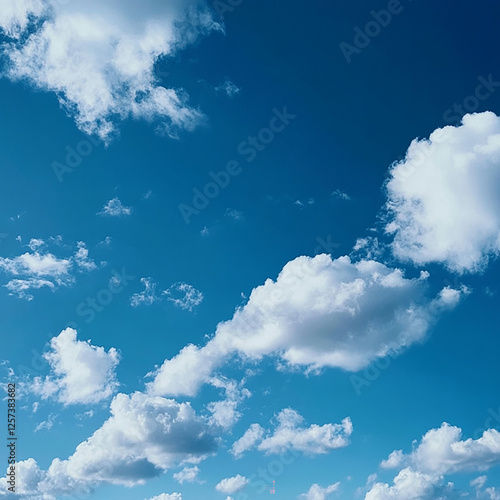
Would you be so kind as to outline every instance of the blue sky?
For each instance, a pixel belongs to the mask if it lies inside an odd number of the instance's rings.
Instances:
[[[96,1],[0,0],[1,79],[0,302],[2,313],[2,387],[17,383],[17,492],[1,477],[0,498],[12,499],[250,500],[268,497],[274,480],[276,499],[500,499],[500,401],[498,397],[498,297],[500,238],[500,70],[495,58],[500,10],[497,3],[384,1],[352,3],[176,0],[169,2]]]

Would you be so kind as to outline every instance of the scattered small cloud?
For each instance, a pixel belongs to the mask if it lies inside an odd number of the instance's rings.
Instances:
[[[199,482],[197,479],[200,469],[196,466],[191,467],[186,467],[178,472],[173,474],[174,479],[181,484],[185,482],[191,483],[195,482]]]
[[[119,198],[115,197],[106,203],[102,210],[96,214],[98,215],[105,216],[117,217],[124,216],[130,216],[132,209],[123,205]]]
[[[141,305],[151,305],[160,299],[156,296],[156,283],[153,282],[152,278],[148,277],[149,278],[140,278],[141,283],[145,286],[145,290],[141,292],[133,294],[130,299],[130,305],[133,307],[137,307]]]
[[[316,424],[306,427],[302,426],[304,419],[296,410],[289,408],[283,410],[276,415],[277,424],[273,432],[269,431],[265,432],[258,424],[253,424],[241,438],[233,444],[231,451],[235,457],[240,458],[246,451],[255,447],[266,454],[276,454],[291,450],[299,451],[307,455],[325,454],[335,449],[348,446],[350,443],[349,439],[354,428],[349,417],[345,418],[341,424],[326,424],[321,426]]]
[[[225,212],[224,215],[229,218],[234,219],[232,220],[238,221],[243,219],[243,215],[242,212],[237,210],[228,208]]]
[[[202,293],[191,285],[183,282],[177,282],[162,293],[167,297],[167,300],[171,302],[176,306],[184,310],[192,311],[196,307],[202,303],[204,297]]]

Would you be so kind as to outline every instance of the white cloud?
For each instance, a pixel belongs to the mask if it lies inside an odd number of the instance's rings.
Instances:
[[[350,201],[351,199],[351,198],[348,194],[344,192],[339,189],[337,189],[333,191],[331,195],[332,197],[346,201]]]
[[[33,251],[35,251],[39,248],[45,246],[45,244],[44,240],[40,239],[32,238],[30,241],[29,245],[28,243],[29,248]]]
[[[44,241],[40,239],[31,239],[28,245],[32,251],[12,258],[0,257],[0,270],[16,278],[11,279],[4,285],[10,294],[22,299],[32,300],[33,296],[29,291],[47,287],[54,291],[57,287],[71,285],[76,280],[71,273],[75,265],[82,271],[91,271],[97,268],[95,264],[88,256],[88,251],[84,242],[78,242],[75,254],[67,258],[60,258],[47,251],[42,252],[41,248],[46,246]]]
[[[49,430],[53,427],[55,420],[57,416],[53,414],[50,414],[47,420],[41,422],[35,427],[34,432],[37,432],[41,430]]]
[[[241,490],[249,483],[249,479],[245,477],[238,474],[234,477],[226,478],[220,481],[216,486],[216,490],[222,493],[229,494],[233,494]]]
[[[290,450],[300,451],[306,455],[325,454],[330,452],[334,449],[349,446],[349,438],[353,430],[350,418],[345,418],[341,424],[326,424],[321,426],[316,424],[306,427],[301,426],[304,418],[293,409],[284,409],[277,416],[277,425],[273,432],[264,433],[261,427],[254,423],[241,438],[234,443],[231,451],[235,456],[239,457],[246,451],[256,446],[258,450],[270,454],[278,454]]]
[[[34,296],[30,293],[27,292],[30,290],[34,290],[39,289],[43,287],[47,287],[53,290],[56,288],[53,282],[44,279],[32,278],[29,279],[14,279],[9,281],[5,286],[10,293],[8,295],[13,295],[21,299],[24,299],[29,301],[33,300]]]
[[[118,386],[115,373],[115,369],[119,362],[119,357],[116,349],[112,348],[107,352],[101,347],[97,347],[87,342],[77,340],[77,332],[70,328],[66,328],[57,337],[51,338],[51,350],[43,356],[49,363],[53,373],[45,378],[35,377],[32,388],[33,392],[45,399],[52,397],[65,405],[97,403],[111,396]]]
[[[385,468],[393,468],[405,467],[396,475],[392,486],[386,483],[375,483],[366,495],[365,500],[384,500],[405,498],[412,499],[433,499],[452,488],[451,482],[443,486],[444,476],[463,472],[484,471],[500,463],[500,432],[494,429],[485,430],[480,438],[461,440],[462,433],[460,428],[444,423],[440,428],[429,430],[422,438],[419,444],[407,455],[399,450],[392,452],[387,460],[382,462],[381,466]]]
[[[156,294],[156,283],[153,282],[151,278],[141,278],[141,283],[145,286],[145,290],[141,292],[133,294],[130,299],[130,305],[133,307],[137,307],[141,305],[151,305],[155,302],[159,300]]]
[[[203,294],[191,285],[181,282],[179,282],[172,285],[162,293],[167,297],[167,300],[171,302],[176,306],[182,309],[191,311],[203,301]]]
[[[78,249],[74,256],[74,259],[78,267],[86,271],[91,271],[97,269],[97,266],[93,260],[88,257],[89,253],[84,242],[81,241],[77,243]]]
[[[228,208],[225,212],[224,215],[229,218],[233,219],[236,221],[242,220],[243,218],[243,213],[237,210]]]
[[[152,497],[146,500],[182,500],[182,496],[180,493],[176,493],[170,494],[162,493],[162,494]]]
[[[264,429],[259,425],[259,424],[255,423],[250,425],[250,426],[241,438],[234,442],[232,446],[230,451],[236,458],[240,458],[246,451],[255,447],[258,442],[262,441],[265,433]]]
[[[454,272],[478,272],[484,270],[490,258],[498,255],[500,251],[500,200],[498,196],[500,189],[500,118],[490,112],[463,116],[462,125],[457,127],[449,126],[434,131],[427,140],[414,140],[408,149],[405,160],[392,166],[387,187],[387,219],[386,232],[394,235],[392,250],[397,258],[420,265],[432,262],[441,263]]]
[[[446,288],[432,301],[425,296],[427,274],[423,273],[420,278],[406,279],[400,269],[393,269],[375,261],[365,260],[353,262],[346,256],[333,260],[329,255],[322,254],[313,258],[301,256],[286,264],[275,282],[270,279],[253,290],[246,305],[237,309],[231,320],[219,323],[213,338],[202,348],[189,344],[176,356],[166,361],[155,373],[155,380],[147,385],[153,394],[181,394],[194,395],[202,384],[207,382],[211,373],[234,353],[246,359],[258,360],[267,355],[275,355],[292,367],[301,367],[307,372],[316,371],[324,367],[335,367],[355,371],[366,367],[373,361],[424,339],[429,329],[443,311],[454,307],[466,292]]]
[[[65,494],[76,495],[78,491],[89,493],[101,482],[130,486],[141,484],[169,469],[181,465],[198,463],[217,450],[217,441],[202,418],[196,415],[189,403],[181,403],[160,397],[151,397],[139,392],[130,395],[118,394],[112,400],[110,408],[111,415],[93,435],[78,445],[74,453],[66,460],[54,459],[47,471],[40,470],[33,458],[18,464],[19,470],[17,479],[21,485],[21,493],[44,495],[43,500],[59,498]],[[29,478],[23,481],[23,473],[26,477],[29,471]],[[0,481],[0,486],[6,481],[3,477]]]
[[[173,476],[175,480],[182,484],[185,482],[196,482],[200,469],[196,466],[191,467],[186,467],[177,473],[174,473]]]
[[[116,196],[106,203],[101,212],[98,212],[98,215],[109,216],[127,216],[131,214],[131,208],[124,206],[120,200]]]
[[[326,500],[330,494],[338,491],[341,482],[337,482],[328,486],[324,488],[320,487],[317,483],[313,484],[308,491],[308,492],[301,495],[298,497],[304,500]]]
[[[212,19],[204,3],[196,0],[173,0],[159,3],[153,0],[146,0],[139,5],[129,0],[123,1],[73,0],[69,2],[57,0],[1,0],[0,29],[12,38],[2,47],[8,59],[8,76],[14,80],[25,80],[39,89],[56,93],[62,107],[75,118],[77,126],[86,133],[96,134],[106,141],[115,130],[117,121],[130,117],[149,121],[158,120],[166,133],[174,135],[178,129],[192,130],[202,119],[202,114],[187,104],[185,92],[160,86],[154,74],[155,63],[162,57],[171,56],[200,36],[223,28]]]
[[[219,91],[225,92],[227,96],[232,97],[233,97],[239,93],[241,89],[238,87],[231,81],[227,79],[224,83],[216,87],[216,91],[221,92]]]
[[[72,264],[70,259],[59,259],[50,253],[42,254],[37,252],[31,253],[26,252],[25,254],[16,257],[12,259],[0,257],[0,269],[13,275],[22,275],[24,274],[39,277],[49,277],[60,280],[68,279],[68,275]]]

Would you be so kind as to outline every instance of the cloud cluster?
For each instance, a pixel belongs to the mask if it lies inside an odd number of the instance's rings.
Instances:
[[[24,80],[39,89],[56,93],[61,105],[74,119],[81,130],[108,140],[115,130],[117,121],[130,117],[150,121],[157,120],[164,131],[174,137],[178,129],[192,130],[202,119],[202,113],[188,105],[186,95],[181,89],[165,88],[159,84],[154,72],[155,65],[160,58],[172,55],[201,36],[222,28],[213,18],[202,0],[172,0],[165,2],[146,0],[139,5],[131,0],[110,0],[106,2],[95,0],[73,0],[69,2],[57,0],[3,0],[0,17],[0,30],[9,37],[3,48],[8,60],[6,74],[13,80]]]
[[[44,499],[58,498],[60,495],[91,491],[94,487],[103,482],[128,486],[144,483],[148,479],[157,476],[166,470],[180,465],[198,463],[217,450],[217,442],[208,424],[194,412],[189,403],[179,403],[173,400],[160,397],[150,397],[138,391],[130,395],[118,393],[112,401],[110,408],[111,415],[93,435],[77,446],[75,452],[66,460],[54,459],[47,471],[41,470],[33,459],[18,463],[18,480],[21,487],[20,493],[34,495],[44,495]],[[0,486],[4,484],[6,479],[1,479]]]
[[[252,424],[242,437],[233,444],[231,452],[237,458],[241,457],[246,451],[255,447],[266,454],[277,454],[292,450],[299,451],[306,455],[326,454],[335,449],[347,446],[353,430],[352,423],[349,418],[345,418],[341,424],[326,424],[321,426],[316,424],[306,427],[301,426],[304,420],[302,416],[292,409],[284,409],[276,416],[277,424],[273,432],[265,431],[257,424]]]
[[[85,243],[80,240],[77,244],[77,249],[73,256],[66,258],[60,258],[45,249],[46,245],[42,239],[31,239],[28,245],[31,251],[12,258],[0,257],[0,270],[9,275],[11,279],[4,285],[11,295],[31,301],[34,297],[29,291],[47,287],[53,290],[61,286],[68,286],[76,280],[71,272],[75,269],[87,272],[97,269],[97,265],[89,256]]]
[[[449,126],[434,131],[427,140],[414,140],[407,151],[405,159],[392,167],[387,185],[386,232],[393,235],[392,250],[397,258],[420,265],[432,262],[439,263],[458,273],[484,271],[489,259],[500,254],[500,201],[498,194],[500,187],[500,118],[490,111],[464,116],[461,125],[457,127]]]
[[[94,346],[89,342],[77,340],[77,332],[71,328],[67,328],[56,337],[52,338],[50,344],[51,350],[43,355],[54,373],[44,378],[37,377],[33,380],[32,391],[45,399],[51,397],[65,405],[98,403],[110,397],[115,391],[118,386],[115,370],[119,362],[119,357],[116,349],[112,348],[107,352],[101,347]]]
[[[462,440],[462,432],[460,428],[443,423],[440,428],[429,430],[422,438],[419,444],[409,454],[405,454],[400,450],[395,450],[380,466],[384,468],[402,468],[394,479],[393,486],[386,483],[375,483],[366,495],[364,500],[387,500],[403,498],[412,498],[424,500],[429,500],[453,491],[452,483],[444,484],[444,479],[446,475],[462,472],[484,471],[500,463],[500,432],[494,429],[485,430],[480,438]]]
[[[313,258],[302,256],[287,263],[275,281],[270,279],[253,290],[246,305],[236,310],[232,319],[218,324],[214,337],[202,348],[189,344],[176,356],[168,360],[154,373],[155,378],[147,387],[154,394],[181,394],[194,395],[199,388],[230,355],[237,354],[244,358],[258,360],[267,355],[276,355],[288,365],[303,367],[306,372],[316,371],[324,367],[335,367],[355,371],[363,368],[376,359],[384,357],[396,346],[403,349],[423,339],[431,326],[443,311],[455,307],[465,292],[445,288],[433,299],[425,298],[427,273],[415,279],[405,278],[401,270],[391,268],[372,260],[353,262],[346,256],[334,260],[328,255],[322,254]]]

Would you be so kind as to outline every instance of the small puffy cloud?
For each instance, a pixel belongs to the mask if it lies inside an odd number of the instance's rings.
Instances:
[[[96,134],[106,142],[115,132],[119,121],[131,118],[155,122],[164,133],[175,137],[178,130],[193,130],[204,117],[198,110],[188,105],[186,94],[182,89],[165,88],[159,84],[155,75],[155,66],[161,58],[171,56],[200,37],[215,30],[222,31],[221,25],[216,23],[205,4],[196,0],[175,0],[159,3],[153,0],[146,0],[139,5],[131,0],[122,1],[74,0],[70,2],[58,0],[3,0],[0,17],[0,31],[8,37],[3,43],[2,52],[7,60],[7,76],[14,81],[24,80],[37,89],[55,93],[61,106],[74,118],[79,129],[89,134]]]
[[[105,204],[102,211],[98,212],[98,215],[117,217],[122,216],[127,216],[131,214],[131,208],[123,205],[119,198],[114,197]]]
[[[91,271],[97,269],[97,266],[93,260],[89,258],[89,253],[84,242],[81,241],[77,243],[78,249],[74,256],[74,260],[78,267],[86,271]]]
[[[181,484],[185,482],[196,482],[200,469],[196,466],[192,467],[186,467],[180,471],[173,474],[174,479]]]
[[[184,310],[192,311],[196,306],[200,305],[204,298],[202,293],[191,285],[181,282],[177,282],[169,287],[167,290],[163,291],[163,293],[166,297],[168,301],[172,302],[176,306]]]
[[[249,483],[249,479],[245,477],[238,474],[234,477],[226,478],[220,481],[216,486],[216,490],[222,493],[229,494],[233,494],[241,490]]]
[[[51,350],[43,356],[48,362],[53,373],[45,378],[35,377],[32,389],[34,393],[39,395],[44,399],[51,397],[66,405],[77,404],[86,404],[97,403],[106,399],[113,394],[118,385],[115,372],[119,359],[116,349],[112,348],[107,352],[101,347],[94,346],[88,342],[77,340],[77,332],[71,328],[67,328],[56,337],[52,338],[50,344]]]
[[[341,424],[326,424],[321,426],[316,424],[306,427],[302,426],[304,418],[293,409],[284,409],[277,416],[277,425],[273,431],[265,433],[256,424],[247,431],[244,436],[233,444],[232,453],[239,458],[245,451],[254,447],[266,454],[278,454],[290,450],[301,452],[306,455],[325,454],[335,449],[348,446],[350,436],[353,430],[352,423],[349,418],[344,419]]]
[[[392,250],[397,258],[419,265],[433,262],[442,264],[449,269],[458,273],[483,271],[491,258],[498,256],[500,252],[500,201],[498,195],[500,188],[500,118],[490,111],[464,116],[459,127],[448,126],[434,131],[427,140],[415,140],[410,144],[404,160],[392,166],[387,184],[386,232],[393,235]]]
[[[385,468],[395,468],[404,467],[395,477],[392,485],[385,483],[375,483],[366,495],[365,500],[388,500],[404,498],[411,498],[429,500],[436,498],[451,486],[443,484],[444,475],[479,471],[483,471],[500,464],[500,432],[494,429],[485,430],[480,438],[462,440],[462,432],[460,428],[443,423],[440,428],[429,430],[422,438],[419,444],[408,454],[404,454],[400,449],[391,453],[388,459],[382,462],[381,466]]]
[[[433,299],[426,297],[426,273],[422,273],[419,278],[405,278],[403,272],[372,260],[353,261],[346,256],[333,260],[329,255],[321,254],[313,258],[301,256],[286,264],[276,280],[269,279],[253,290],[246,305],[237,309],[231,320],[219,323],[212,339],[203,347],[188,345],[176,356],[168,360],[154,373],[155,378],[147,387],[154,394],[181,394],[194,395],[202,384],[206,383],[213,371],[235,354],[244,359],[258,360],[267,355],[276,355],[289,366],[304,369],[305,373],[315,372],[325,367],[336,367],[352,371],[363,369],[375,360],[401,351],[416,342],[422,341],[431,327],[444,311],[453,308],[467,291],[445,288]]]
[[[303,500],[326,500],[330,494],[338,491],[341,482],[338,482],[323,488],[316,483],[311,486],[307,493],[300,495],[299,498]]]
[[[141,305],[151,305],[159,300],[156,294],[156,285],[151,278],[141,278],[141,283],[145,286],[145,290],[141,292],[136,293],[131,296],[130,301],[130,305],[133,307],[137,307]]]
[[[68,279],[69,271],[71,268],[72,263],[70,259],[60,259],[50,253],[41,254],[40,252],[29,253],[28,252],[12,259],[0,257],[0,269],[13,275],[22,275],[24,274],[39,277],[50,277],[59,280],[64,280]]]

